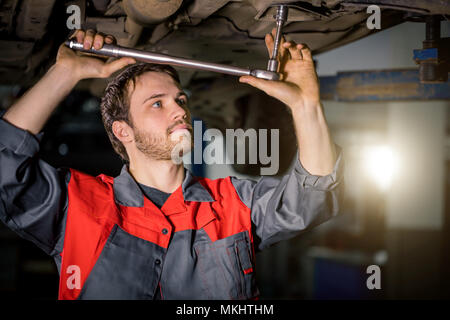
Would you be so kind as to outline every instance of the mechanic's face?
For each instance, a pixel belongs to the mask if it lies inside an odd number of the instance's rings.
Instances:
[[[168,74],[156,72],[147,72],[137,78],[135,82],[135,87],[130,98],[130,114],[133,124],[134,142],[137,149],[144,154],[149,157],[156,160],[170,160],[172,155],[172,151],[176,146],[180,151],[178,155],[185,154],[191,150],[193,146],[190,112],[187,108],[187,97],[179,85]]]

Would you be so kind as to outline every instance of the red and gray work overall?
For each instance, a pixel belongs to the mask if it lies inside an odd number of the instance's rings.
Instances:
[[[154,299],[157,294],[162,299],[256,299],[259,293],[255,281],[255,252],[282,240],[292,238],[306,229],[324,222],[338,213],[343,186],[343,163],[341,149],[337,146],[339,153],[333,172],[326,176],[312,176],[303,168],[296,155],[295,163],[288,173],[280,179],[265,176],[256,181],[231,177],[213,180],[195,177],[186,169],[183,184],[174,191],[160,209],[145,196],[124,165],[120,175],[115,178],[104,175],[93,177],[72,169],[55,169],[38,157],[40,135],[36,136],[15,127],[0,118],[0,164],[0,218],[10,228],[39,247],[54,258],[60,275],[59,299]]]

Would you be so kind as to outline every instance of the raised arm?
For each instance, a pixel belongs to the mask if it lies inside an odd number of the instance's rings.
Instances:
[[[70,170],[57,169],[38,158],[40,132],[51,114],[58,105],[76,84],[79,80],[94,77],[105,77],[134,60],[122,59],[107,63],[92,57],[80,56],[65,47],[61,46],[58,53],[57,61],[40,81],[9,109],[0,121],[0,220],[10,228],[24,238],[33,242],[47,253],[55,257],[57,264],[62,249],[67,205],[67,187],[70,177]],[[75,35],[78,41],[83,42],[89,47],[93,41],[99,41],[99,46],[103,45],[103,41],[112,42],[114,38],[96,35],[91,31],[78,31]]]
[[[39,133],[52,113],[59,104],[70,92],[80,80],[88,78],[105,78],[128,64],[136,62],[130,58],[122,58],[108,63],[96,58],[80,55],[76,53],[62,44],[59,49],[57,56],[56,62],[48,71],[40,81],[30,89],[12,106],[7,111],[3,117],[4,120],[21,129],[28,131],[33,134]],[[105,43],[113,43],[115,39],[111,36],[104,36],[100,34],[96,34],[93,30],[77,30],[74,34],[78,42],[83,42],[88,49],[93,44],[97,50]]]
[[[286,42],[282,39],[281,43],[279,71],[283,76],[282,81],[272,81],[260,79],[250,76],[244,76],[240,78],[241,82],[247,83],[261,90],[283,102],[291,111],[294,123],[298,145],[299,159],[304,168],[312,175],[324,176],[331,173],[337,158],[337,153],[328,128],[320,100],[319,84],[310,50],[305,44],[297,44],[292,41]],[[265,39],[269,54],[273,51],[273,35],[267,34]]]
[[[250,84],[283,102],[289,109],[293,117],[298,146],[298,151],[293,167],[281,180],[271,177],[263,177],[257,182],[244,179],[232,178],[232,182],[241,199],[251,211],[252,222],[255,226],[256,234],[260,240],[259,249],[265,248],[279,241],[291,238],[325,221],[338,214],[342,203],[344,186],[343,180],[344,170],[344,165],[341,148],[332,141],[320,100],[318,77],[316,73],[310,50],[306,45],[283,41],[281,45],[279,71],[284,77],[279,81],[272,81],[246,76],[240,78],[241,82]],[[273,45],[273,35],[268,34],[265,40],[270,55]]]

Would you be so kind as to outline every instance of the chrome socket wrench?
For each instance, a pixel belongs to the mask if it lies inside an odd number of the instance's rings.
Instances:
[[[149,63],[164,64],[181,67],[215,72],[237,76],[243,76],[250,75],[259,78],[269,80],[279,80],[281,75],[276,72],[270,70],[250,69],[242,68],[220,64],[205,62],[162,54],[124,47],[116,45],[104,44],[101,49],[97,50],[93,47],[89,49],[84,49],[83,44],[72,40],[68,40],[64,44],[71,49],[83,52],[102,56],[115,57],[130,57],[138,61]]]

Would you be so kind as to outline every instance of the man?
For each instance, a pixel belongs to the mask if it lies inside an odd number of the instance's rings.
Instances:
[[[319,98],[319,86],[310,51],[306,46],[283,41],[280,56],[282,81],[268,81],[245,76],[238,79],[262,90],[286,104],[293,116],[299,151],[293,169],[280,180],[263,176],[258,182],[234,177],[213,180],[195,177],[181,165],[172,161],[172,149],[181,143],[183,153],[189,151],[192,143],[183,143],[191,128],[186,95],[181,88],[175,70],[166,66],[135,64],[134,59],[122,58],[107,64],[95,58],[79,55],[62,45],[59,50],[56,61],[43,78],[9,109],[0,121],[2,136],[0,143],[0,193],[1,197],[0,216],[4,223],[23,237],[30,240],[54,258],[60,274],[59,299],[256,299],[259,293],[255,281],[254,249],[263,249],[281,240],[290,238],[338,213],[343,171],[342,155],[339,148],[332,142]],[[51,113],[79,80],[89,78],[104,78],[130,64],[108,85],[101,106],[103,121],[114,148],[126,163],[118,177],[114,178],[103,175],[92,177],[72,169],[55,169],[38,158],[40,132]],[[114,42],[113,37],[99,34],[92,30],[78,30],[73,36],[87,48]],[[268,34],[265,39],[268,50],[272,51],[273,35]]]

